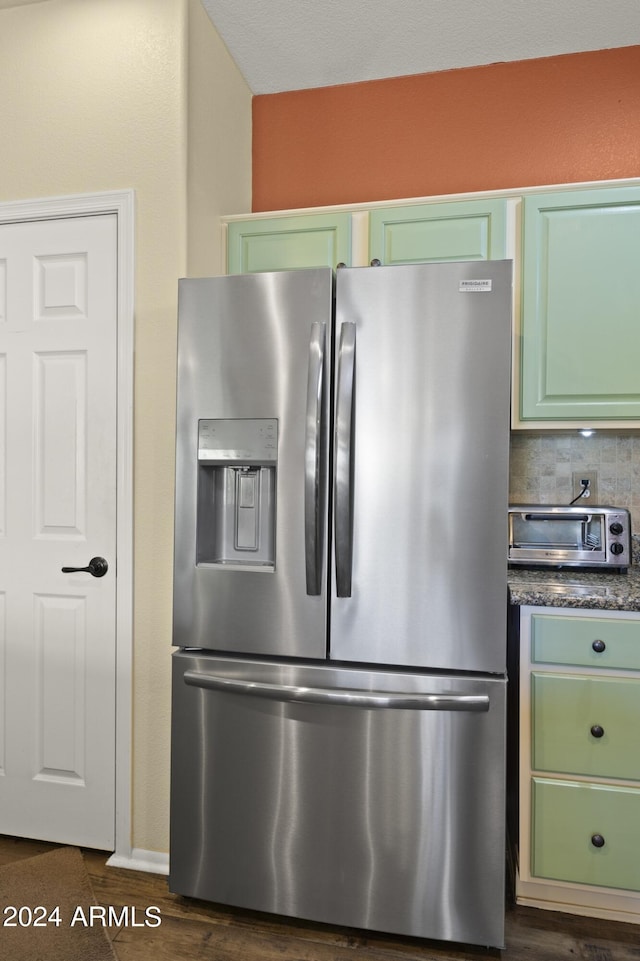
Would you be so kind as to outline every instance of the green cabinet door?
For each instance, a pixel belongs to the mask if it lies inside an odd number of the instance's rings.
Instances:
[[[640,791],[629,788],[609,786],[585,782],[556,781],[534,778],[532,784],[532,804],[533,808],[531,873],[537,877],[638,891],[640,887]]]
[[[635,678],[564,675],[534,671],[532,675],[532,766],[533,770],[640,781],[640,749],[638,745],[638,731],[640,727],[640,682]]]
[[[427,262],[470,260],[505,259],[506,252],[507,199],[479,200],[448,202],[374,209],[370,213],[370,256],[385,265]]]
[[[615,669],[640,671],[640,620],[636,618],[594,617],[584,614],[557,615],[533,614],[531,618],[532,660],[538,663],[594,667],[601,671]]]
[[[228,273],[233,274],[327,266],[334,268],[341,262],[349,267],[351,258],[351,218],[349,213],[338,212],[330,214],[314,214],[235,221],[228,224],[227,247]]]
[[[640,269],[640,187],[615,187],[528,195],[524,201],[521,370],[521,420],[587,421],[640,419],[640,295],[638,285]]]

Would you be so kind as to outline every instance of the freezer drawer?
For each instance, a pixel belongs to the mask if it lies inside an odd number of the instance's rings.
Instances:
[[[175,893],[238,906],[319,921],[431,938],[502,947],[504,926],[505,752],[505,680],[288,664],[178,652],[173,655],[172,788],[170,888]]]

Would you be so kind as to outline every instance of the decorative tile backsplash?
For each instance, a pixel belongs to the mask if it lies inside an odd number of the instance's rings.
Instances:
[[[632,530],[640,532],[640,436],[627,436],[597,432],[587,439],[578,434],[549,434],[533,436],[515,432],[511,434],[510,503],[543,503],[568,504],[572,498],[572,476],[574,471],[598,471],[598,504],[628,508],[632,516]]]

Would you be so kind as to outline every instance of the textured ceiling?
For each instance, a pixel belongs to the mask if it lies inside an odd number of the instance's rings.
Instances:
[[[346,83],[492,63],[558,55],[582,51],[640,44],[640,0],[507,0],[201,0],[254,95]]]

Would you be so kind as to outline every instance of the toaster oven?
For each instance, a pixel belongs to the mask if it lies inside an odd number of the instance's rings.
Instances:
[[[574,567],[626,569],[631,563],[631,526],[629,513],[627,509],[595,505],[587,509],[583,506],[511,505],[509,509],[509,535],[508,562],[512,565]]]

